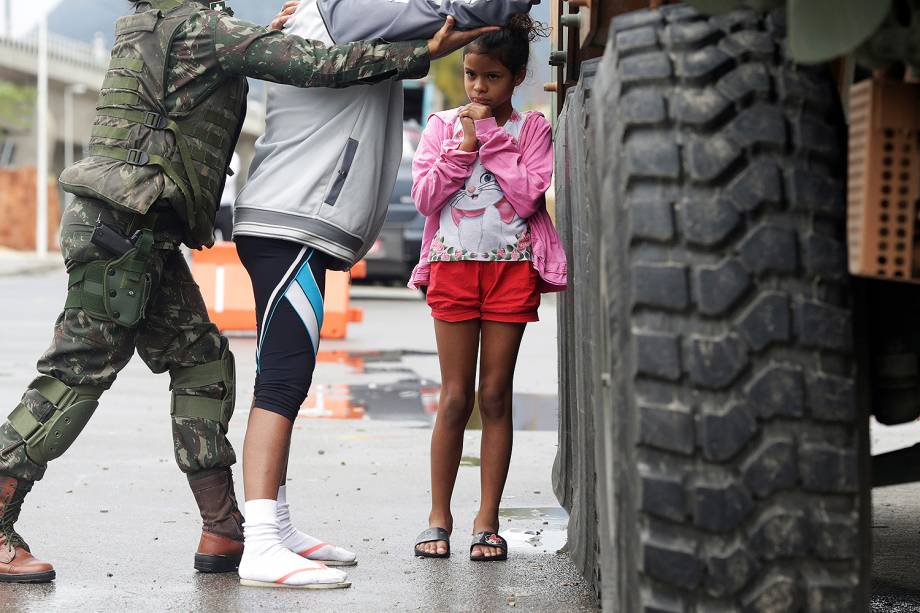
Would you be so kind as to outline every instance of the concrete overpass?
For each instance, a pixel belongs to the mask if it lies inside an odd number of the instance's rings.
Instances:
[[[101,44],[91,44],[49,34],[49,54],[48,63],[49,85],[48,102],[49,150],[50,154],[49,167],[50,173],[56,176],[64,169],[64,144],[66,140],[65,107],[68,97],[73,101],[73,139],[76,159],[80,159],[89,140],[98,95],[109,60],[109,51]],[[38,40],[18,40],[0,36],[0,79],[19,85],[35,86],[37,81]],[[5,136],[0,135],[0,153],[5,149],[15,151],[6,164],[13,167],[36,166],[37,139],[34,130],[35,123],[33,111],[31,129]],[[264,103],[251,95],[248,113],[237,150],[241,158],[243,177],[252,158],[255,140],[264,130]]]

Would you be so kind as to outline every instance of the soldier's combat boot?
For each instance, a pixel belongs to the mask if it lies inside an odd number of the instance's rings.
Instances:
[[[208,470],[206,476],[190,475],[189,480],[192,491],[198,504],[203,522],[203,529],[194,564],[196,570],[206,573],[231,572],[237,569],[243,553],[243,532],[242,527],[243,517],[239,510],[235,496],[230,468],[213,471]]]
[[[30,552],[27,544],[14,530],[13,526],[18,517],[25,495],[31,490],[32,482],[0,475],[0,582],[25,583],[43,583],[52,581],[55,577],[55,572],[51,564],[36,559]]]

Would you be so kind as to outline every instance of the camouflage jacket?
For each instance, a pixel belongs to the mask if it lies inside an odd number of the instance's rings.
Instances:
[[[388,78],[413,78],[423,75],[429,67],[428,47],[423,41],[389,44],[379,40],[331,46],[270,30],[238,19],[193,0],[144,0],[136,4],[136,14],[119,19],[109,70],[102,88],[89,149],[90,156],[65,170],[60,179],[64,189],[77,195],[101,200],[112,206],[144,214],[158,202],[175,210],[187,224],[186,244],[192,247],[209,246],[213,241],[213,222],[226,172],[245,113],[245,76],[302,87],[318,86],[335,87],[381,81]]]
[[[406,79],[419,78],[427,74],[430,62],[426,41],[387,43],[379,39],[331,46],[270,30],[266,27],[249,23],[217,11],[206,10],[197,12],[180,28],[172,44],[173,52],[167,67],[168,104],[181,105],[186,100],[198,100],[228,76],[246,77],[304,87],[337,87],[378,82],[390,78]],[[150,9],[146,2],[141,2],[138,9]]]

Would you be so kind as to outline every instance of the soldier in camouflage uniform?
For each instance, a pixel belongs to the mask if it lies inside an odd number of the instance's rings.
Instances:
[[[137,11],[118,20],[109,70],[103,83],[88,157],[65,170],[60,179],[65,190],[77,196],[62,215],[61,246],[70,280],[65,308],[55,323],[54,340],[37,365],[40,372],[0,430],[0,582],[47,582],[56,576],[52,566],[33,557],[14,527],[24,498],[52,460],[67,449],[91,417],[100,397],[136,351],[154,373],[170,372],[173,397],[171,412],[176,461],[188,478],[203,518],[203,531],[194,563],[198,571],[219,572],[235,569],[242,553],[241,521],[229,469],[236,457],[226,435],[234,399],[234,367],[227,341],[210,322],[203,299],[178,248],[183,243],[195,249],[213,244],[213,223],[228,166],[245,114],[246,76],[304,87],[371,83],[388,78],[417,78],[427,73],[430,59],[460,47],[478,34],[443,31],[432,40],[390,44],[374,41],[328,47],[235,19],[223,4],[190,0],[132,0]]]

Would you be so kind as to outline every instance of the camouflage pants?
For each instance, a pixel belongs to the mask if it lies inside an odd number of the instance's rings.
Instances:
[[[81,385],[106,390],[113,384],[119,371],[128,363],[135,351],[154,373],[200,365],[219,360],[227,341],[210,321],[201,294],[177,245],[181,234],[167,216],[155,228],[155,245],[151,263],[153,283],[144,318],[136,328],[127,328],[112,322],[95,319],[79,308],[64,309],[55,323],[52,344],[38,362],[38,371],[70,386]],[[115,257],[89,242],[93,227],[100,214],[105,222],[128,236],[136,228],[138,216],[115,210],[95,200],[77,198],[65,210],[62,221],[61,248],[68,271],[76,264]],[[219,423],[208,419],[173,416],[172,425],[176,460],[183,472],[193,474],[202,470],[231,466],[235,461],[235,454]],[[0,473],[27,480],[39,480],[47,467],[33,462],[21,446],[0,459]],[[48,402],[36,390],[28,389],[21,400],[35,417],[51,414]],[[198,388],[174,390],[176,394],[199,395],[220,399],[225,392],[222,383]],[[5,449],[22,439],[7,420],[0,428],[0,449]]]

